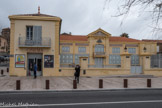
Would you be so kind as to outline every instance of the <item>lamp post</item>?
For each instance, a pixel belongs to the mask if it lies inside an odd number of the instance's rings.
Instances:
[[[145,68],[143,60],[144,60],[144,55],[142,58],[142,74],[144,72],[144,68]],[[146,53],[147,49],[145,46],[143,49],[144,53]]]
[[[127,47],[125,45],[124,51],[127,52]]]
[[[146,48],[145,46],[143,49],[143,50],[145,53],[147,49]]]

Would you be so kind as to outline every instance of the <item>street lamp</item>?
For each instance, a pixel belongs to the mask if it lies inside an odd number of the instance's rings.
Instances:
[[[143,50],[145,53],[147,49],[146,48],[145,46],[143,49]]]
[[[127,52],[127,47],[125,45],[124,51]]]

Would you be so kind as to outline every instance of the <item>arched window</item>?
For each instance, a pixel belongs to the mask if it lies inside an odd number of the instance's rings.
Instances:
[[[95,52],[104,52],[104,45],[95,45]]]

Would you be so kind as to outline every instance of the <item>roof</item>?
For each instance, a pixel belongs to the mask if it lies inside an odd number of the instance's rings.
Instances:
[[[60,35],[60,40],[67,40],[71,41],[69,40],[74,41],[87,41],[88,40],[87,36],[83,35]]]
[[[141,41],[149,42],[153,42],[162,43],[162,40],[154,40],[144,39]]]
[[[66,40],[73,41],[71,40],[80,41],[87,41],[88,39],[88,37],[84,35],[60,35],[60,40]],[[133,39],[124,37],[109,37],[109,41],[114,42],[140,42],[140,40]]]
[[[115,36],[117,37],[113,36],[109,38],[109,41],[116,42],[141,42],[141,40],[134,39],[130,38],[123,37],[119,37]]]
[[[46,15],[48,14],[43,14],[39,13],[41,14],[37,13],[33,13],[35,14],[23,14],[13,15],[16,16],[35,16],[48,17],[56,17],[58,16]]]
[[[24,20],[29,19],[33,19],[46,20],[56,20],[61,21],[61,18],[59,17],[50,15],[38,13],[33,13],[35,14],[23,14],[13,15],[9,16],[10,21],[12,19],[20,19]]]
[[[0,34],[0,38],[2,38],[6,40],[6,38],[1,35]]]
[[[10,30],[9,26],[8,28],[4,28],[1,30]]]

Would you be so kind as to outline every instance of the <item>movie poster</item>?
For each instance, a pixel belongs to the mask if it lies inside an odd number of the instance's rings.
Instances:
[[[21,68],[25,67],[25,55],[21,55],[17,54],[16,56],[15,54],[15,67],[17,67]]]
[[[47,68],[53,68],[54,66],[53,67],[54,63],[54,56],[52,55],[45,55],[44,58],[44,67]]]

